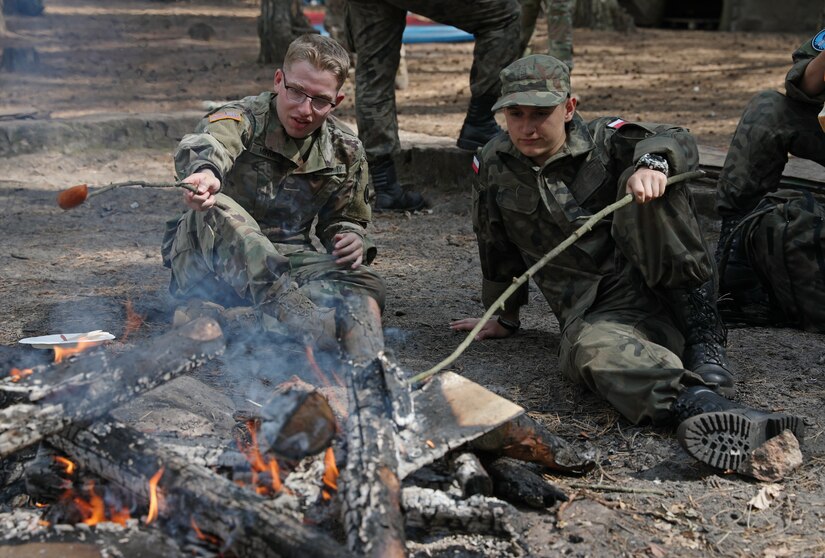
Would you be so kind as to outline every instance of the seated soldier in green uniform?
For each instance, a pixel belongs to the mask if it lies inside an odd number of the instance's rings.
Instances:
[[[328,347],[336,341],[335,317],[329,308],[337,308],[340,329],[342,305],[351,310],[356,299],[373,325],[371,335],[381,337],[380,316],[386,291],[382,279],[367,267],[377,253],[365,230],[371,219],[365,150],[355,134],[330,115],[344,97],[341,89],[349,69],[349,55],[336,41],[313,33],[296,38],[288,49],[282,69],[275,70],[274,90],[226,104],[205,116],[194,133],[183,137],[174,156],[177,176],[197,188],[197,193],[186,191],[183,199],[189,210],[168,227],[162,250],[165,265],[172,269],[171,292],[179,296],[204,298],[226,304],[254,304],[266,329],[284,327]],[[310,233],[315,219],[314,234],[326,251],[317,251]]]
[[[825,308],[822,303],[825,290],[825,263],[821,257],[822,233],[818,232],[825,207],[808,192],[784,190],[777,193],[789,154],[825,165],[825,134],[817,117],[825,101],[825,35],[824,29],[793,52],[793,63],[785,78],[785,94],[772,90],[763,91],[753,97],[745,109],[732,140],[718,181],[716,209],[722,218],[722,228],[715,256],[720,265],[720,279],[728,302],[722,307],[726,319],[756,325],[788,325],[825,333]],[[805,203],[810,211],[795,218],[808,218],[807,234],[805,223],[787,230],[803,233],[791,238],[772,239],[779,230],[771,228],[771,220],[758,215],[786,199],[808,197]],[[807,251],[807,257],[788,259],[782,245],[794,245],[798,251]]]
[[[688,131],[676,126],[629,123],[613,116],[586,122],[575,112],[567,65],[547,55],[533,55],[516,61],[501,72],[502,94],[494,108],[503,109],[508,131],[487,143],[474,162],[473,216],[483,275],[482,300],[488,308],[522,273],[571,234],[584,220],[631,191],[636,201],[597,223],[595,227],[535,274],[534,279],[558,319],[561,329],[560,362],[563,373],[606,399],[632,423],[678,424],[678,438],[688,452],[701,461],[722,469],[736,469],[749,450],[788,428],[801,437],[803,424],[797,417],[748,409],[718,394],[733,392],[733,381],[723,346],[725,335],[715,304],[713,264],[697,222],[690,191],[682,182],[666,187],[667,175],[686,172],[698,166],[698,150]],[[526,283],[510,299],[496,319],[487,321],[477,339],[508,337],[520,328],[519,308],[528,302]],[[480,320],[470,317],[451,323],[453,330],[471,330]]]

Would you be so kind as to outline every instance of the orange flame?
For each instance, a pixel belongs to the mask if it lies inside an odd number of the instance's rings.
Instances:
[[[256,486],[255,491],[261,495],[266,495],[270,493],[276,493],[282,490],[283,488],[280,478],[280,469],[276,459],[273,456],[266,460],[261,453],[258,443],[257,434],[257,422],[254,420],[248,420],[246,424],[250,437],[250,444],[246,447],[240,448],[252,467],[252,481]],[[261,472],[268,472],[271,477],[270,485],[258,486],[259,478]]]
[[[308,345],[305,345],[305,351],[310,367],[318,378],[321,385],[329,386],[330,384],[328,377],[324,373],[319,366],[314,356],[314,352],[312,346]],[[340,377],[332,370],[330,373],[337,386],[343,386],[344,384]]]
[[[322,497],[325,501],[329,501],[332,497],[332,492],[337,490],[337,480],[339,475],[339,471],[336,464],[334,453],[332,447],[328,447],[324,457],[324,462],[325,468],[322,480],[324,487],[322,491]]]
[[[34,370],[29,368],[24,369],[12,368],[9,374],[12,382],[19,382],[23,378],[32,374]]]
[[[135,311],[131,300],[127,300],[124,305],[126,312],[126,322],[122,338],[123,342],[133,333],[139,329],[143,325],[145,318],[136,312]]]
[[[55,456],[54,460],[64,466],[64,472],[68,475],[72,475],[76,469],[76,465],[72,461],[65,457],[59,456]]]
[[[195,532],[198,539],[205,541],[216,546],[220,546],[220,539],[213,535],[204,532],[200,529],[195,521],[194,516],[192,516],[190,523],[192,527]]]
[[[146,520],[146,525],[151,523],[158,517],[158,504],[157,485],[164,471],[164,467],[161,467],[149,481],[149,488],[150,498],[149,509]]]
[[[103,499],[99,496],[95,490],[95,484],[93,480],[88,481],[89,497],[88,501],[79,496],[75,496],[72,500],[83,518],[83,522],[87,525],[92,526],[106,520],[105,511],[105,507]]]
[[[97,341],[79,341],[74,347],[69,347],[53,346],[54,354],[54,363],[60,363],[70,356],[80,353],[89,348],[99,345],[101,343]]]

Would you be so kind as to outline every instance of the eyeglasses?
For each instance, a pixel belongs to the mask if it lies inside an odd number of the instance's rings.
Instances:
[[[313,110],[319,113],[324,113],[337,105],[328,99],[321,97],[314,97],[301,90],[287,84],[285,73],[283,82],[288,100],[296,104],[303,104],[306,99],[310,99],[310,104]]]

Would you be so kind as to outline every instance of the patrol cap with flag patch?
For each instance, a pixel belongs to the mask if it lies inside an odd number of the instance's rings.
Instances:
[[[535,54],[519,59],[500,71],[501,89],[501,95],[498,101],[492,106],[493,111],[506,107],[520,105],[527,106],[550,107],[558,105],[565,101],[570,93],[570,80],[568,67],[561,61],[548,55]]]

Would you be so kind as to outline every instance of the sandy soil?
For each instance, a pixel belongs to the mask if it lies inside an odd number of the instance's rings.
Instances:
[[[557,359],[558,329],[538,291],[533,291],[520,334],[510,340],[473,344],[453,369],[516,401],[558,434],[600,453],[598,470],[584,479],[549,476],[568,493],[573,503],[543,511],[526,511],[525,543],[534,556],[816,556],[825,553],[824,521],[825,413],[822,409],[825,345],[823,336],[778,329],[731,330],[729,354],[739,373],[739,398],[751,405],[796,411],[808,422],[804,465],[781,484],[768,509],[754,509],[748,504],[766,485],[710,470],[685,455],[670,431],[629,425],[606,404],[560,377]],[[171,174],[170,150],[89,150],[74,154],[42,153],[0,160],[0,233],[4,241],[0,256],[0,367],[44,361],[45,353],[18,348],[20,337],[54,332],[104,329],[122,335],[127,300],[147,319],[141,333],[114,349],[167,329],[174,302],[166,295],[167,273],[161,266],[158,248],[164,220],[179,210],[178,197],[169,191],[122,190],[67,213],[55,208],[55,191],[78,181],[99,184],[137,178],[165,181]],[[9,27],[34,39],[41,56],[38,71],[0,75],[0,108],[32,107],[57,119],[100,113],[169,112],[202,108],[203,101],[235,98],[268,88],[274,68],[257,65],[256,2],[184,2],[51,0],[42,18],[9,18]],[[725,148],[744,104],[759,89],[780,87],[792,52],[805,36],[648,30],[626,35],[576,29],[575,85],[584,115],[616,114],[631,119],[678,122],[689,126],[704,144]],[[421,372],[451,352],[462,339],[446,328],[450,319],[481,313],[480,276],[467,196],[458,190],[428,191],[434,210],[416,215],[379,215],[372,230],[381,253],[374,267],[387,279],[389,294],[385,322],[388,343],[406,369]],[[456,137],[467,101],[471,45],[409,45],[410,88],[398,93],[400,122],[405,130]],[[509,555],[510,545],[486,546],[477,538],[429,547],[435,555]],[[190,39],[186,30],[197,21],[210,24],[217,32],[209,42]],[[339,110],[344,119],[353,120],[352,89],[348,84],[349,101]],[[622,491],[591,488],[597,484],[622,487]],[[226,376],[215,382],[229,389],[232,381]],[[545,44],[541,33],[533,45]]]

